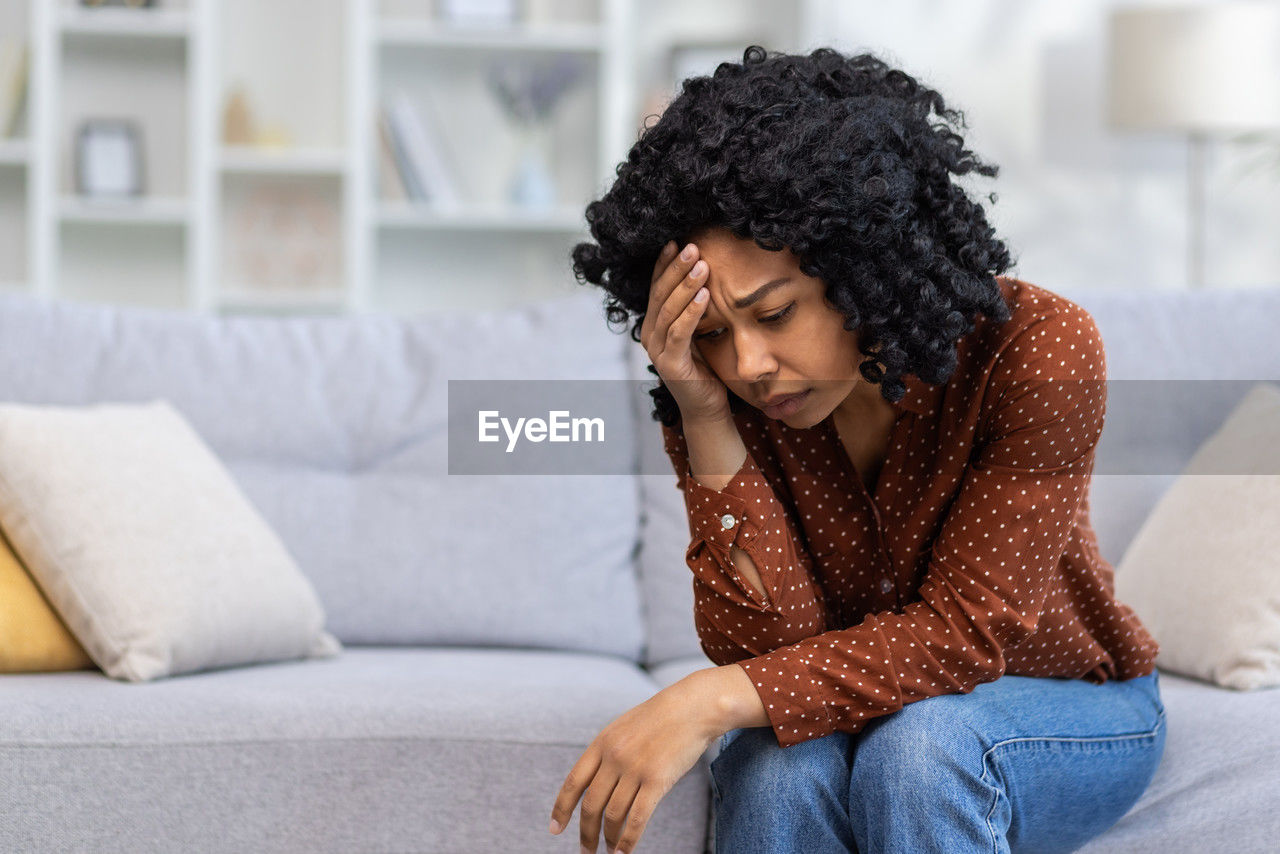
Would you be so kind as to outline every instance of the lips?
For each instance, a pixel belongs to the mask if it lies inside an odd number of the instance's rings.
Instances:
[[[792,416],[806,404],[810,389],[800,393],[779,397],[769,398],[777,403],[766,404],[762,406],[762,412],[768,417],[774,419],[782,419]]]
[[[781,404],[804,395],[808,390],[789,395],[775,397],[762,401],[761,407],[775,407]]]

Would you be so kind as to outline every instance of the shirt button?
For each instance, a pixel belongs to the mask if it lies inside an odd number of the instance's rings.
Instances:
[[[886,578],[881,580],[880,584],[880,588],[883,593],[887,593],[891,592],[893,588],[893,584],[891,580]]]
[[[720,519],[723,528],[727,530],[733,527],[736,522],[735,517],[730,514],[724,514]]]

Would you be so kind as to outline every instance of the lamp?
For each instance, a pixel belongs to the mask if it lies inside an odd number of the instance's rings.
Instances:
[[[1189,226],[1188,286],[1201,287],[1204,281],[1203,214],[1204,200],[1204,151],[1210,136],[1280,128],[1280,2],[1227,2],[1189,7],[1143,7],[1112,10],[1108,29],[1109,93],[1109,120],[1112,127],[1129,130],[1177,131],[1189,136],[1188,170]]]

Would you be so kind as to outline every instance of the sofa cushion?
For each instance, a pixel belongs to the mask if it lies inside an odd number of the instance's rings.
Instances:
[[[213,449],[310,578],[325,608],[329,630],[345,643],[525,646],[599,651],[638,659],[643,642],[641,608],[633,561],[638,522],[635,478],[628,474],[580,476],[448,473],[448,380],[625,379],[623,336],[608,329],[599,294],[585,292],[519,309],[412,316],[210,316],[160,309],[43,300],[23,294],[0,294],[0,401],[63,404],[167,398]],[[627,419],[613,425],[628,438],[634,425]]]
[[[284,659],[338,654],[341,645],[324,629],[324,614],[314,591],[276,535],[247,500],[217,458],[166,401],[57,407],[0,402],[0,524],[51,604],[96,664],[111,677],[140,682],[186,672]]]
[[[72,670],[96,667],[90,658],[48,602],[0,529],[0,673]]]
[[[1221,427],[1201,448],[1172,487],[1163,495],[1127,550],[1116,574],[1116,594],[1137,611],[1160,645],[1158,661],[1161,668],[1240,690],[1280,687],[1280,578],[1276,557],[1280,552],[1280,430],[1280,385],[1259,383]]]
[[[1163,758],[1148,788],[1125,816],[1104,834],[1079,849],[1080,854],[1164,854],[1171,851],[1273,851],[1280,832],[1280,815],[1275,808],[1275,792],[1280,791],[1280,690],[1238,692],[1160,670],[1160,691],[1167,713],[1167,734]]]
[[[158,852],[208,850],[212,839],[220,850],[290,852],[347,851],[485,851],[554,852],[576,847],[577,819],[558,837],[546,831],[553,802],[567,774],[600,730],[616,717],[650,697],[658,687],[636,666],[616,657],[528,650],[348,647],[339,658],[253,666],[138,684],[117,683],[94,672],[6,675],[0,698],[0,766],[0,816],[22,816],[22,821],[0,821],[0,851]],[[699,763],[664,797],[645,831],[640,851],[701,854],[710,793],[707,768]]]

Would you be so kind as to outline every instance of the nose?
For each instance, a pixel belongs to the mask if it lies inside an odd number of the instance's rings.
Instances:
[[[762,336],[753,334],[749,331],[744,331],[735,340],[738,376],[743,382],[754,383],[775,373],[777,369],[777,361],[773,356],[767,340]]]

